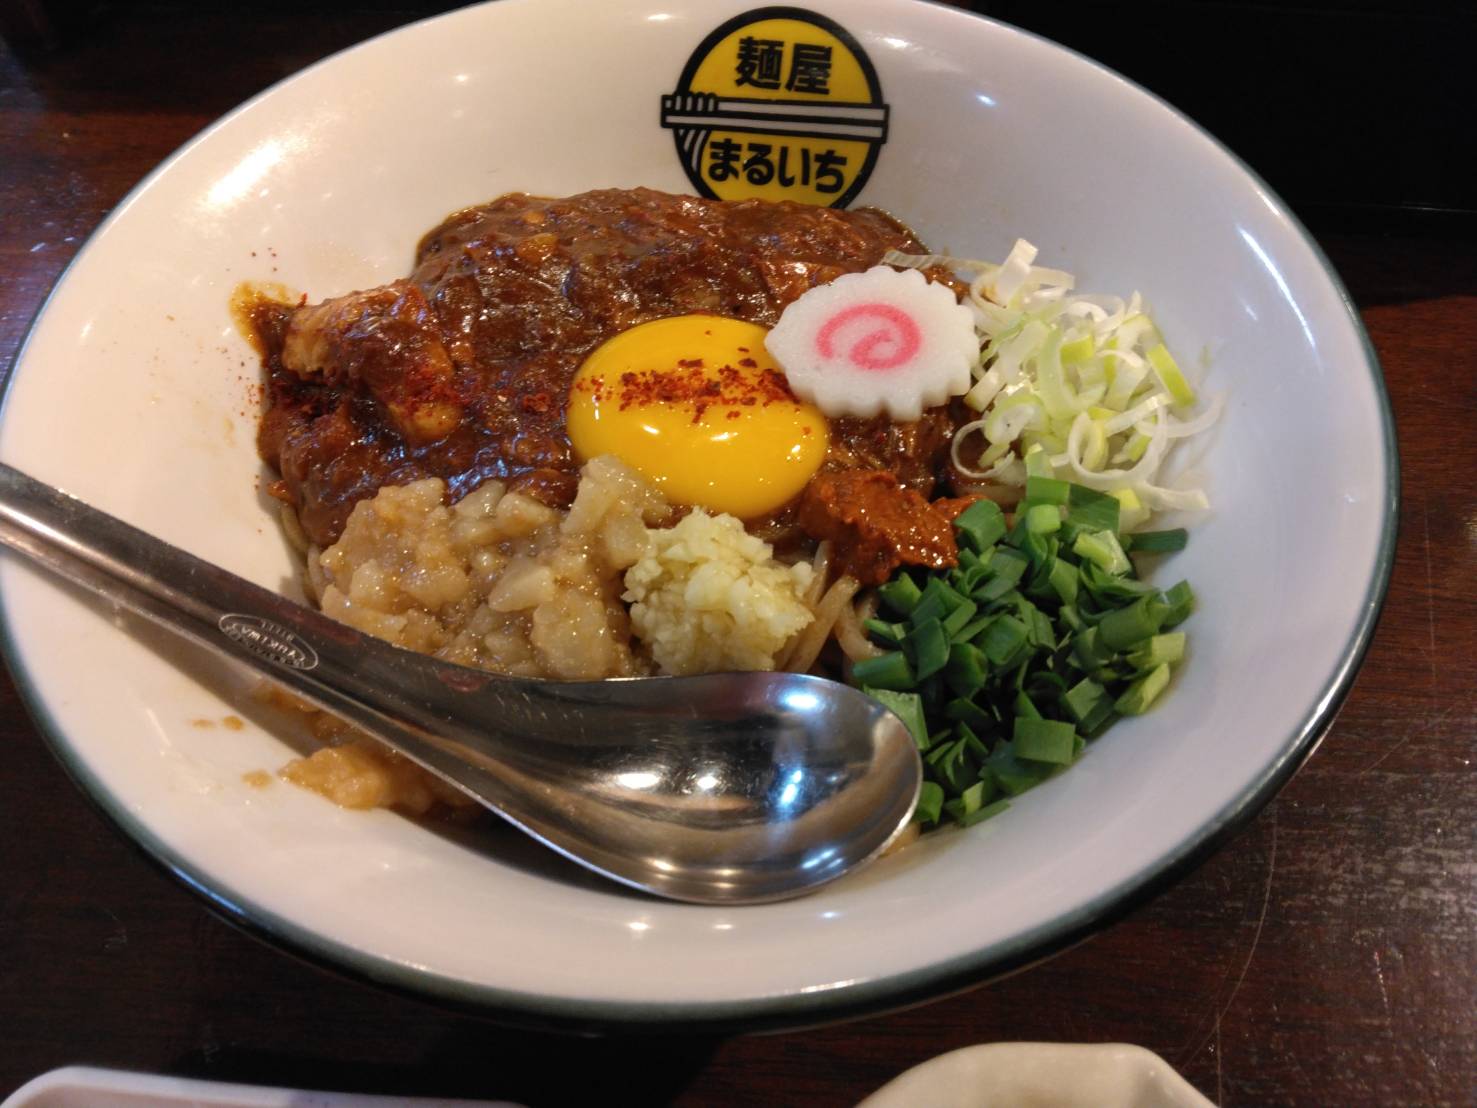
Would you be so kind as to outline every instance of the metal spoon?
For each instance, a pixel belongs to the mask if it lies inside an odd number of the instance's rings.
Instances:
[[[804,675],[760,673],[565,683],[499,677],[390,646],[194,557],[0,463],[0,542],[78,583],[257,671],[371,734],[475,798],[538,840],[600,875],[667,898],[709,904],[757,903],[804,894],[877,856],[907,824],[921,787],[921,766],[915,746],[900,719],[870,697],[838,683]]]

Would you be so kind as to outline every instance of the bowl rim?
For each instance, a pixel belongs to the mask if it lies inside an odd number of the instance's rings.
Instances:
[[[1283,200],[1256,171],[1205,128],[1152,91],[1083,53],[1004,21],[930,0],[909,1],[963,20],[980,20],[1058,50],[1158,105],[1229,158],[1245,174],[1270,211],[1301,239],[1329,282],[1361,344],[1378,408],[1384,481],[1379,543],[1355,623],[1316,699],[1286,740],[1279,755],[1239,794],[1173,848],[1145,863],[1130,877],[1083,904],[1025,932],[957,956],[898,973],[811,992],[715,1001],[654,1002],[553,996],[480,984],[407,966],[392,959],[355,949],[261,906],[180,855],[121,804],[71,744],[22,661],[4,590],[0,588],[0,648],[22,701],[57,760],[90,803],[124,833],[145,859],[185,885],[221,918],[265,942],[340,977],[372,984],[411,998],[529,1028],[582,1033],[661,1033],[718,1034],[800,1029],[890,1012],[958,993],[1046,959],[1082,941],[1136,909],[1198,865],[1258,813],[1315,750],[1347,696],[1372,639],[1393,569],[1399,517],[1400,467],[1395,424],[1380,360],[1343,282],[1321,247]],[[94,230],[57,277],[34,314],[0,384],[0,422],[8,415],[12,384],[42,318],[71,273],[104,234],[156,180],[201,143],[264,100],[324,66],[388,38],[436,22],[463,17],[481,4],[402,24],[329,55],[263,89],[188,139],[138,182]]]

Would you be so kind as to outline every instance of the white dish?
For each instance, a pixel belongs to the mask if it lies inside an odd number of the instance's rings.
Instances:
[[[917,1000],[1025,963],[1084,935],[1189,865],[1276,791],[1329,723],[1367,643],[1391,565],[1396,491],[1396,450],[1379,368],[1335,275],[1279,201],[1228,152],[1164,104],[1088,60],[1013,29],[941,7],[887,0],[823,0],[815,8],[852,31],[873,61],[891,112],[889,137],[858,200],[895,211],[937,249],[999,258],[1018,234],[1040,245],[1043,263],[1073,269],[1084,289],[1145,292],[1186,361],[1204,347],[1229,404],[1203,469],[1216,509],[1165,572],[1191,579],[1203,603],[1190,625],[1193,655],[1170,698],[1146,718],[1117,725],[1076,768],[969,833],[943,833],[807,900],[736,911],[657,903],[581,878],[501,831],[455,840],[390,814],[346,812],[285,785],[252,789],[242,774],[280,766],[292,753],[240,691],[243,683],[155,636],[139,636],[35,571],[6,560],[0,582],[12,666],[30,704],[67,766],[128,833],[222,910],[300,953],[400,988],[526,1020],[579,1025],[771,1026],[821,1021]],[[602,185],[688,189],[657,106],[700,41],[743,3],[507,0],[410,26],[328,60],[268,91],[194,139],[135,190],[78,256],[35,325],[5,396],[0,457],[198,555],[274,588],[292,577],[291,558],[254,487],[262,470],[253,449],[255,357],[233,325],[226,302],[241,279],[275,280],[319,298],[405,274],[417,238],[449,211],[514,189],[560,195]],[[207,725],[231,712],[251,720],[240,732]]]
[[[1053,1108],[1215,1108],[1211,1103],[1154,1052],[1129,1044],[1074,1044],[1021,1042],[983,1044],[949,1052],[909,1069],[860,1103],[857,1108],[911,1108],[920,1104],[936,1108],[1021,1108],[1032,1105]]]

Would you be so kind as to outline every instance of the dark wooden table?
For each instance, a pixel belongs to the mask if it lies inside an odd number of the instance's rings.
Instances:
[[[535,1106],[609,1099],[644,1104],[850,1103],[904,1069],[944,1050],[994,1040],[1130,1041],[1159,1052],[1223,1105],[1472,1104],[1477,1101],[1477,476],[1477,253],[1474,244],[1340,231],[1321,240],[1351,289],[1384,366],[1399,429],[1404,477],[1401,542],[1385,612],[1357,685],[1319,750],[1273,803],[1198,870],[1088,943],[1013,977],[902,1013],[814,1031],[764,1037],[577,1040],[505,1029],[351,983],[296,962],[233,929],[139,855],[72,787],[5,680],[0,682],[0,1097],[39,1072],[71,1062],[232,1080],[381,1092],[512,1098]],[[0,364],[7,366],[44,294],[89,232],[144,173],[199,128],[264,85],[335,49],[405,20],[407,12],[380,3],[307,16],[266,6],[104,8],[97,23],[66,28],[59,48],[20,56],[0,45]]]

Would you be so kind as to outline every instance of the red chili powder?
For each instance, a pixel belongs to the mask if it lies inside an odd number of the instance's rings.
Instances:
[[[718,368],[714,377],[703,370],[701,359],[679,360],[677,369],[622,373],[616,391],[620,410],[646,405],[689,406],[693,411],[692,422],[699,423],[709,407],[726,407],[730,409],[769,405],[777,402],[798,403],[782,373],[769,368],[756,375],[726,364]],[[598,383],[593,390],[597,400],[602,399],[603,391]],[[731,410],[726,417],[732,419],[739,416],[738,410]],[[749,358],[739,364],[752,363]]]

